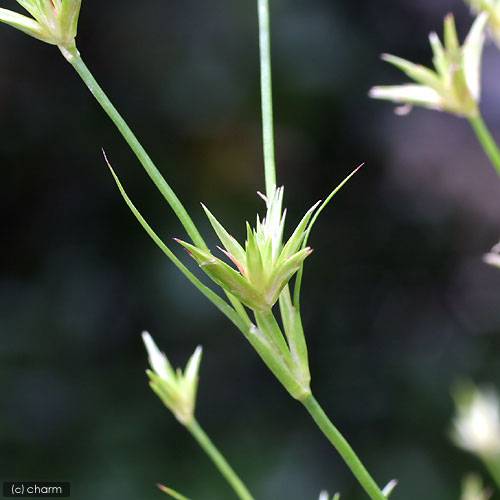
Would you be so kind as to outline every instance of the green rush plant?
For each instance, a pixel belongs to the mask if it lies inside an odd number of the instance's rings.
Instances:
[[[319,216],[335,196],[358,171],[358,167],[321,201],[311,205],[292,230],[288,231],[283,187],[277,181],[274,136],[269,0],[257,0],[259,33],[262,128],[265,192],[259,194],[265,205],[265,216],[257,216],[253,225],[246,223],[246,240],[239,243],[207,207],[202,206],[210,224],[220,241],[220,255],[210,249],[183,204],[85,64],[76,44],[79,16],[83,0],[17,0],[25,14],[0,7],[0,21],[38,40],[57,47],[65,59],[73,68],[128,144],[149,177],[181,223],[188,238],[175,240],[199,266],[200,273],[193,273],[155,231],[131,200],[117,174],[104,154],[105,160],[123,200],[146,233],[173,264],[241,333],[290,396],[304,407],[325,437],[338,452],[368,497],[374,500],[387,500],[398,483],[393,479],[381,488],[361,460],[316,399],[312,390],[308,351],[301,310],[301,289],[305,263],[312,251],[308,244],[311,232]],[[460,45],[452,15],[447,16],[444,23],[444,44],[435,33],[430,36],[434,67],[430,69],[391,55],[382,56],[417,83],[388,87],[373,87],[371,97],[390,100],[407,106],[418,105],[449,112],[468,119],[496,171],[500,176],[500,152],[480,113],[480,69],[485,33],[499,39],[500,0],[470,0],[471,7],[478,15],[464,43]],[[240,500],[253,500],[252,494],[195,418],[196,400],[202,351],[200,346],[195,350],[184,369],[175,370],[147,332],[143,336],[150,366],[147,375],[151,388],[164,405],[194,438]],[[467,433],[472,413],[462,406],[455,424],[456,440],[461,447],[468,449]],[[464,482],[464,500],[483,494],[481,483],[474,477]],[[495,247],[484,260],[500,267],[499,248]],[[167,486],[159,485],[160,490],[173,498],[186,500],[185,496]],[[319,500],[339,500],[341,495],[322,492]],[[497,446],[500,439],[499,433],[491,441]]]

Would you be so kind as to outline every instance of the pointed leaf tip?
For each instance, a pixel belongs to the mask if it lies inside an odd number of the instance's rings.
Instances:
[[[171,488],[168,487],[161,484],[157,484],[158,489],[176,500],[189,500],[189,499]]]

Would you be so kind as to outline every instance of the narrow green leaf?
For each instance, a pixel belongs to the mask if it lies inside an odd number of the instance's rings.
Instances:
[[[201,346],[198,346],[193,354],[189,359],[184,372],[184,377],[189,384],[195,383],[199,373],[199,369],[202,357],[203,350]]]
[[[444,24],[444,44],[446,49],[449,53],[449,55],[456,53],[460,49],[460,45],[457,33],[455,21],[453,14],[449,14],[445,17]]]
[[[285,245],[280,255],[278,260],[285,259],[289,257],[296,252],[300,248],[305,236],[307,226],[314,212],[321,202],[319,201],[309,209],[306,213]]]
[[[20,5],[36,19],[40,17],[42,14],[42,9],[38,1],[37,3],[36,3],[31,0],[16,0],[19,5]]]
[[[313,227],[320,215],[330,202],[336,195],[352,178],[364,166],[364,162],[355,169],[332,191],[319,208],[314,215],[308,227],[302,244],[304,248],[307,244]],[[300,309],[300,294],[303,272],[303,266],[301,266],[296,279],[294,290],[294,305],[298,311]]]
[[[273,274],[272,279],[278,279],[277,276],[286,275],[293,275],[301,266],[304,260],[312,254],[313,250],[309,247],[306,247],[299,250],[299,251],[284,259],[280,259],[277,265]]]
[[[484,33],[488,18],[487,14],[483,12],[475,21],[465,40],[463,47],[463,68],[468,88],[473,97],[478,101],[480,97],[481,67],[481,61],[485,37]]]
[[[419,83],[435,89],[441,89],[441,83],[437,74],[432,70],[421,65],[416,64],[399,57],[388,54],[383,54],[381,59],[393,65],[405,73],[409,77]]]
[[[246,267],[249,281],[256,287],[260,289],[264,288],[266,284],[265,271],[263,260],[256,239],[255,234],[250,226],[248,221],[246,225],[247,231],[246,250]],[[266,261],[266,268],[272,264]]]
[[[396,103],[403,104],[418,105],[434,109],[440,109],[442,106],[443,100],[438,91],[428,86],[413,84],[403,84],[405,85],[385,86],[377,86],[370,89],[369,96],[372,98],[391,101]]]
[[[44,42],[53,44],[53,40],[46,32],[38,22],[31,18],[3,8],[0,8],[0,22],[4,23],[21,31],[26,34]]]
[[[245,260],[245,252],[241,245],[237,241],[234,237],[229,234],[226,230],[204,204],[201,204],[213,228],[220,240],[224,247],[232,256],[236,260],[244,266]]]
[[[438,35],[434,31],[429,35],[429,39],[433,54],[433,63],[436,70],[439,76],[443,78],[448,74],[449,70],[448,64],[445,53],[444,48]]]
[[[80,13],[81,5],[82,0],[62,0],[61,6],[61,10],[59,15],[60,21],[64,31],[72,38],[76,37],[78,25],[78,21]]]
[[[176,402],[178,395],[173,386],[168,384],[163,381],[158,377],[154,377],[154,381],[152,376],[149,385],[152,390],[168,409],[173,412],[176,406]]]
[[[215,257],[210,253],[200,249],[186,242],[179,240],[175,240],[185,248],[196,261],[204,272],[216,283],[226,291],[236,296],[239,300],[252,309],[262,309],[265,305],[262,295],[253,287],[249,281],[231,267],[221,260]]]
[[[295,273],[301,268],[304,261],[312,252],[311,248],[307,247],[284,259],[280,258],[276,265],[269,282],[275,285],[275,290],[270,291],[276,299],[277,301],[279,295],[284,287]]]
[[[204,284],[185,266],[180,261],[154,231],[146,221],[130,199],[124,189],[120,181],[104,153],[104,158],[122,196],[127,205],[145,231],[160,249],[192,284],[226,316],[234,324],[243,332],[247,330],[245,323],[230,305],[212,290]]]
[[[209,250],[201,249],[192,244],[186,242],[175,237],[174,240],[181,245],[198,264],[201,268],[202,267],[210,263],[215,263],[218,261],[222,262],[214,256],[212,254]]]

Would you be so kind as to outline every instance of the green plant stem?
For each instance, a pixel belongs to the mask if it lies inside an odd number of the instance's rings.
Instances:
[[[274,134],[272,87],[271,54],[270,31],[269,0],[258,0],[259,35],[260,55],[261,87],[262,120],[263,134],[264,160],[266,192],[269,200],[270,200],[276,186],[276,176],[275,157]]]
[[[219,471],[227,481],[241,500],[254,500],[247,488],[223,456],[218,450],[207,435],[194,418],[186,427],[201,447],[211,459]]]
[[[478,116],[468,119],[481,145],[496,171],[499,176],[500,174],[500,151],[493,137],[487,127],[481,115],[479,113]]]
[[[257,325],[261,331],[265,333],[268,339],[288,366],[292,365],[289,348],[282,333],[281,329],[271,309],[267,311],[256,311],[254,313]]]
[[[149,176],[171,207],[195,245],[201,248],[208,249],[205,242],[188,213],[175,193],[161,174],[128,125],[118,112],[83,61],[76,47],[72,49],[60,48],[63,55],[76,71],[93,95],[116,126],[142,165]],[[250,321],[242,304],[235,298],[226,293],[236,312],[246,325],[245,330],[249,327]],[[113,171],[113,176],[117,179]]]
[[[85,64],[76,48],[70,49],[60,48],[62,53],[66,59],[73,67],[106,113],[113,122],[136,156],[153,182],[164,197],[182,224],[194,244],[202,248],[207,248],[205,243],[194,223],[177,196],[157,168],[130,128],[109,99]]]
[[[373,500],[386,500],[386,498],[374,480],[370,475],[354,451],[346,440],[330,420],[314,397],[311,395],[302,401],[305,407],[321,430],[341,456],[368,495]]]

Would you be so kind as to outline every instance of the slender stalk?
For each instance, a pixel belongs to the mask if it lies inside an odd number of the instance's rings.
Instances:
[[[314,397],[312,395],[303,400],[303,404],[323,433],[339,453],[365,491],[372,500],[386,500],[386,497],[366,469],[354,451],[346,440],[330,420]]]
[[[237,475],[223,456],[218,450],[207,435],[194,418],[186,427],[198,443],[211,459],[219,471],[224,477],[233,489],[237,496],[242,500],[253,500],[252,496],[242,481]]]
[[[269,0],[258,0],[259,35],[260,55],[261,87],[262,120],[263,134],[264,160],[266,193],[270,200],[276,186],[276,176],[275,157],[272,89],[271,53],[270,32]]]
[[[85,64],[76,48],[69,50],[64,48],[60,48],[62,53],[66,59],[73,67],[106,113],[113,122],[141,163],[145,170],[166,200],[182,224],[194,244],[202,248],[207,248],[205,243],[194,223],[177,196],[157,168],[130,128],[95,79]]]
[[[171,207],[195,245],[202,248],[207,249],[205,242],[182,203],[157,168],[135,135],[107,96],[83,61],[77,49],[67,49],[60,47],[62,54],[73,67],[96,99],[113,122],[137,157],[147,173]],[[246,331],[251,323],[242,305],[237,299],[226,292],[236,312],[244,322]],[[221,301],[217,305],[220,310]],[[124,189],[119,185],[120,191]],[[113,176],[118,179],[113,171]],[[205,288],[204,294],[209,289]],[[186,274],[182,268],[181,271]],[[192,281],[191,277],[187,277]]]
[[[478,116],[473,118],[468,119],[482,147],[499,176],[500,174],[500,151],[493,137],[487,127],[481,115],[479,113]]]
[[[270,198],[276,186],[276,175],[274,141],[273,109],[272,98],[272,82],[270,38],[269,0],[258,0],[259,33],[260,51],[262,112],[264,156],[266,195]],[[321,430],[338,451],[353,473],[370,497],[374,500],[385,500],[385,496],[370,475],[346,440],[331,422],[318,403],[312,395],[308,395],[302,401],[304,405]],[[285,342],[281,334],[277,336],[275,328],[270,328],[272,338],[282,350]],[[256,316],[258,324],[269,326],[266,318],[260,318]]]

